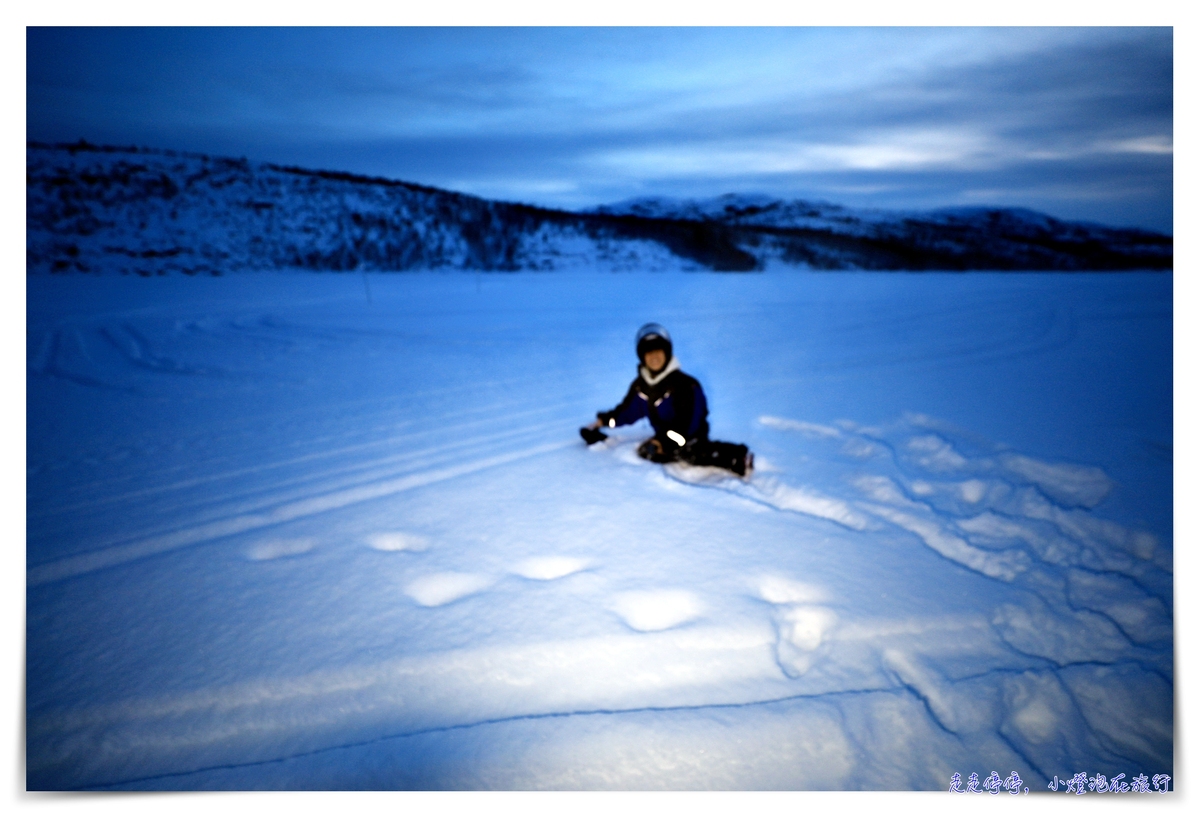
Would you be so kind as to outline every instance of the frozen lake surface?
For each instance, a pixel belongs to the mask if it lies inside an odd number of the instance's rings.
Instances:
[[[28,278],[27,755],[29,788],[947,789],[953,774],[1020,778],[1032,792],[1076,776],[1173,776],[1172,286],[1170,274],[819,274],[780,271],[746,276],[696,273],[384,274],[353,274],[245,274],[211,278]],[[588,449],[575,430],[620,399],[634,374],[633,332],[647,320],[668,326],[682,367],[705,385],[713,437],[750,445],[760,466],[751,479],[640,461],[633,452],[649,428],[630,427]]]

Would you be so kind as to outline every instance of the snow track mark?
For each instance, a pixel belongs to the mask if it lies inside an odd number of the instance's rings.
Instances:
[[[27,585],[34,586],[61,580],[161,553],[318,514],[458,477],[574,445],[576,441],[563,441],[533,447],[492,457],[313,496],[157,536],[125,543],[100,550],[72,556],[29,568],[27,572]]]
[[[1027,553],[1016,549],[995,553],[981,550],[970,545],[961,538],[953,535],[938,523],[882,505],[863,503],[861,507],[877,516],[917,535],[934,551],[946,558],[987,576],[1009,582],[1028,569],[1031,562]]]
[[[253,561],[266,561],[287,557],[296,556],[310,552],[316,547],[317,541],[313,538],[294,538],[290,539],[277,538],[259,541],[246,550],[246,557]]]
[[[365,666],[343,667],[287,678],[266,678],[179,694],[42,714],[31,722],[28,755],[30,781],[55,780],[62,786],[87,788],[100,782],[141,778],[210,766],[250,763],[357,741],[500,719],[585,711],[607,712],[650,707],[687,707],[746,703],[756,698],[741,686],[780,678],[768,648],[772,637],[768,629],[703,628],[659,633],[629,634],[443,652]],[[758,698],[779,698],[783,691],[775,692]]]
[[[397,445],[432,436],[459,433],[482,426],[493,427],[558,408],[553,406],[529,411],[441,426],[435,429],[415,430],[358,443],[347,444],[341,437],[319,438],[308,442],[335,442],[343,444],[283,459],[258,462],[253,465],[168,482],[165,475],[140,475],[140,479],[155,478],[147,488],[89,499],[67,505],[49,506],[43,505],[29,513],[31,517],[46,517],[148,498],[154,498],[167,493],[283,470],[290,470],[306,464],[316,464],[359,452],[369,453],[381,449],[394,449]],[[411,457],[447,452],[466,447],[473,448],[526,434],[544,433],[544,425],[507,429],[503,432],[458,439],[450,444],[352,462],[344,465],[323,466],[318,470],[274,482],[256,480],[257,493],[294,484],[400,462]],[[206,502],[244,496],[245,490],[237,490],[222,496],[207,496]],[[388,430],[406,427],[409,423],[389,424]],[[100,487],[110,486],[112,481],[96,484]]]
[[[871,526],[868,518],[856,511],[846,502],[806,489],[789,486],[772,477],[753,476],[748,480],[736,477],[726,470],[711,467],[693,466],[681,463],[669,463],[664,466],[665,473],[672,478],[683,483],[720,489],[778,510],[794,512],[831,521],[850,529],[861,531]]]

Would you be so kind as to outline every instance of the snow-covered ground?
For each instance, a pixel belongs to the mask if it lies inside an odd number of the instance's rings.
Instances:
[[[219,278],[39,277],[28,278],[27,755],[29,788],[933,789],[1016,771],[1032,793],[1075,777],[1173,775],[1172,288],[1170,275],[581,273],[231,274]],[[575,429],[618,401],[634,374],[633,331],[651,319],[671,329],[682,366],[707,388],[713,437],[750,444],[760,467],[750,480],[639,461],[632,452],[647,430],[633,427],[587,449]]]

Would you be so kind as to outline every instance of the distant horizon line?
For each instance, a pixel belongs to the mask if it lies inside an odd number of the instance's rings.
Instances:
[[[1169,231],[1138,226],[1121,226],[1097,221],[1062,218],[1024,205],[972,205],[954,204],[928,208],[909,208],[854,206],[819,198],[790,198],[754,191],[735,191],[707,196],[678,196],[651,194],[627,197],[616,201],[573,210],[534,202],[493,198],[425,183],[352,171],[299,166],[241,156],[230,156],[199,151],[134,145],[114,145],[91,142],[81,136],[76,142],[49,142],[33,139],[26,139],[26,148],[90,151],[109,153],[145,153],[210,159],[214,158],[256,164],[283,171],[336,176],[347,181],[408,187],[412,189],[452,194],[482,201],[575,215],[595,214],[601,209],[634,202],[655,200],[683,203],[701,203],[735,197],[766,197],[777,203],[800,203],[829,206],[849,211],[895,214],[935,214],[953,212],[1026,212],[1064,224],[1081,225],[1140,232],[1173,238],[1173,228]],[[670,217],[636,216],[636,218],[665,219]]]

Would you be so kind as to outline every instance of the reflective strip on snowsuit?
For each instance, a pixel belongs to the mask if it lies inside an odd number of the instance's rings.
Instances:
[[[655,435],[667,451],[681,445],[666,434],[671,430],[688,442],[708,438],[707,404],[701,384],[694,378],[676,369],[652,387],[640,375],[634,380],[622,402],[612,410],[598,413],[598,417],[605,426],[622,426],[632,424],[644,417],[648,418],[655,431]]]

